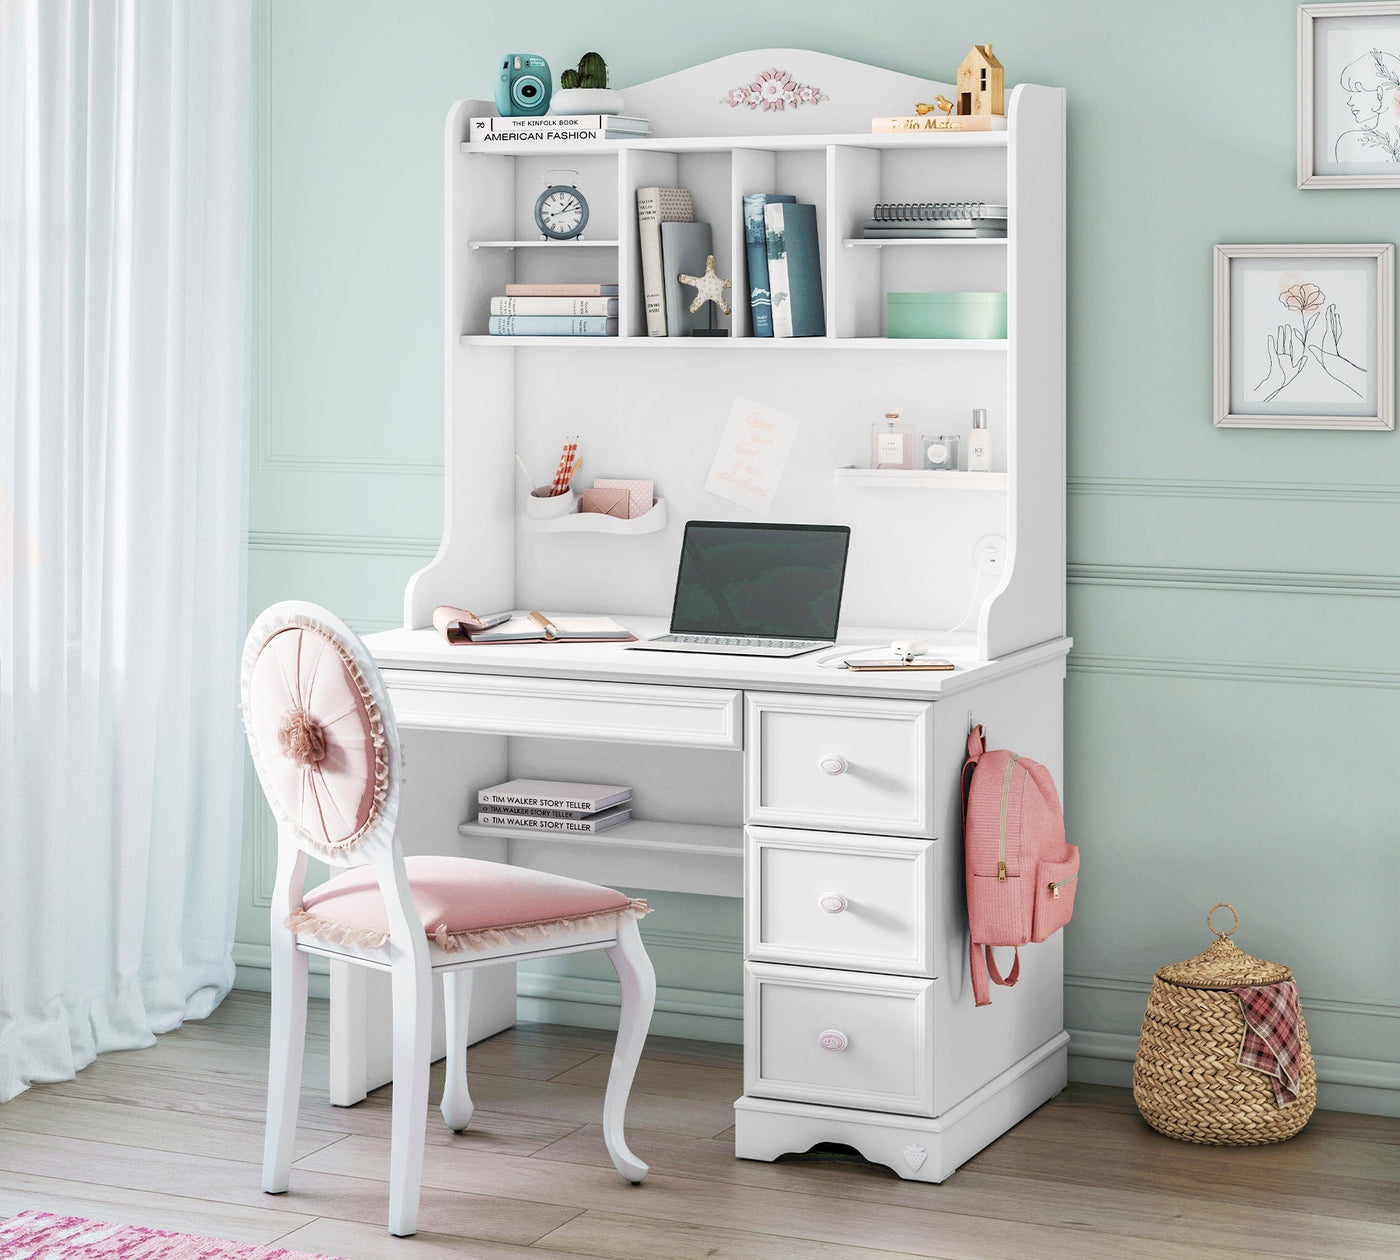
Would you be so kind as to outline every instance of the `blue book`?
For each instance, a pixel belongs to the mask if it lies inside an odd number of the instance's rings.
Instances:
[[[773,330],[764,208],[769,203],[796,203],[795,195],[759,194],[744,194],[742,202],[747,251],[747,259],[752,317],[752,335],[758,337],[773,337]]]
[[[491,335],[520,336],[610,336],[618,334],[618,319],[602,316],[582,316],[506,315],[490,317],[488,329]]]
[[[764,210],[774,332],[775,337],[825,336],[824,303],[815,205],[802,203],[790,204],[767,204]]]

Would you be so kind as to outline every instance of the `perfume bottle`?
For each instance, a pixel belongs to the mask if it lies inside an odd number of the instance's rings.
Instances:
[[[979,408],[973,410],[972,430],[969,436],[968,457],[968,471],[990,471],[992,467],[992,452],[990,434],[987,424],[987,409]]]
[[[911,424],[902,420],[902,408],[890,407],[885,410],[883,419],[873,426],[871,464],[872,469],[914,469],[917,465],[913,430]]]

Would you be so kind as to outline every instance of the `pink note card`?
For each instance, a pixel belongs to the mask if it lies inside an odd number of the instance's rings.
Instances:
[[[651,480],[641,479],[607,478],[596,478],[593,484],[593,489],[626,490],[629,494],[629,516],[633,518],[640,517],[652,509],[654,498],[654,485]]]

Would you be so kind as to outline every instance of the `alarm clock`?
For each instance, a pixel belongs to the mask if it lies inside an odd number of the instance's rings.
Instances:
[[[562,241],[580,238],[589,218],[588,202],[573,183],[552,183],[540,194],[535,204],[534,217],[543,239]],[[552,170],[545,172],[546,182],[553,174],[571,174],[577,176],[578,171]]]
[[[544,115],[548,109],[552,93],[552,76],[545,58],[532,54],[511,54],[502,58],[495,88],[495,102],[501,117]]]

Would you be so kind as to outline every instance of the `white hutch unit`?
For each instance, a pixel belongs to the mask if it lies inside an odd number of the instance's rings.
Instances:
[[[1061,938],[1023,950],[1021,983],[975,1010],[968,972],[958,784],[969,722],[1061,775],[1064,638],[1064,96],[1060,90],[1021,84],[1008,96],[1006,131],[871,135],[872,117],[904,114],[954,87],[811,52],[767,49],[728,57],[625,90],[626,112],[652,120],[651,138],[594,144],[468,143],[469,118],[495,112],[487,101],[459,101],[446,128],[446,520],[439,555],[408,584],[404,629],[371,636],[407,746],[405,847],[513,862],[631,888],[745,898],[745,1091],[736,1104],[737,1155],[764,1160],[822,1142],[846,1142],[907,1178],[938,1181],[1065,1084]],[[770,519],[849,524],[852,534],[839,643],[849,650],[911,636],[958,663],[954,673],[849,673],[826,653],[786,660],[631,652],[619,645],[449,646],[429,627],[435,605],[610,613],[642,637],[665,631],[685,520],[755,518],[702,489],[735,397],[752,399],[799,418],[800,428]],[[650,184],[691,189],[696,219],[711,223],[719,273],[734,280],[730,338],[647,337],[634,196]],[[828,335],[804,340],[751,337],[741,199],[748,192],[786,192],[817,206]],[[513,776],[624,782],[634,787],[634,821],[594,837],[506,836],[473,822],[477,789]],[[650,477],[665,505],[664,527],[643,533],[525,520],[516,451],[546,481],[566,434],[580,435],[584,485],[594,476]],[[489,302],[508,282],[617,281],[621,335],[586,339],[487,336]],[[870,425],[895,404],[921,433],[967,433],[973,408],[987,408],[996,458],[991,473],[869,471]],[[883,334],[888,291],[1007,291],[1010,333],[1005,340],[891,340]],[[1010,205],[1008,240],[869,242],[859,233],[875,202],[983,201]],[[375,995],[334,977],[333,1074],[342,1103],[388,1077],[376,1046]],[[558,168],[570,168],[591,209],[584,240],[542,243],[532,219],[535,199]],[[730,91],[774,67],[821,98],[779,111],[729,104]],[[502,966],[494,986],[478,980],[477,1036],[513,1021],[514,966]]]

